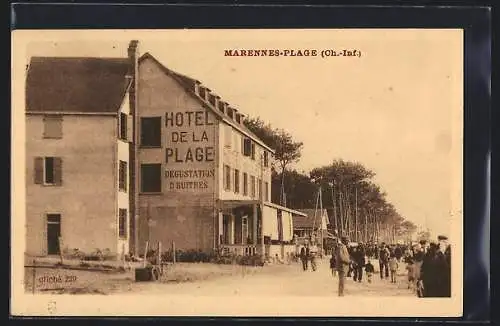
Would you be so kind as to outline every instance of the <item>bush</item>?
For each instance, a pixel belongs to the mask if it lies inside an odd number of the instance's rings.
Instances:
[[[63,258],[70,259],[76,259],[80,260],[84,259],[85,255],[86,254],[82,252],[77,248],[70,249],[66,247],[66,248],[63,249]]]

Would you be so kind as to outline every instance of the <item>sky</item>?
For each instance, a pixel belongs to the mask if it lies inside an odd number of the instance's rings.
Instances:
[[[304,145],[301,160],[293,167],[306,173],[313,168],[330,164],[335,158],[359,162],[376,173],[374,180],[387,193],[387,197],[403,217],[423,228],[429,228],[434,236],[441,234],[450,235],[450,226],[461,213],[462,161],[462,32],[457,30],[236,30],[180,30],[161,32],[157,31],[67,32],[37,32],[26,48],[26,64],[31,56],[75,56],[126,57],[128,40],[138,39],[140,54],[148,52],[170,69],[197,79],[243,113],[253,117],[259,117],[277,128],[283,128]],[[320,53],[324,49],[361,51],[361,57],[224,57],[224,51],[230,49],[315,49]]]

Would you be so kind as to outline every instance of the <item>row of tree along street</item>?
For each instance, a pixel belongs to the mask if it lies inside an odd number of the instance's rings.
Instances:
[[[337,231],[355,241],[384,241],[393,244],[397,239],[410,240],[411,235],[416,232],[417,228],[412,222],[404,219],[387,199],[386,194],[373,180],[375,173],[358,162],[351,162],[340,159],[333,160],[330,165],[318,167],[311,170],[309,175],[294,170],[290,167],[300,160],[303,143],[294,140],[292,136],[284,130],[275,128],[258,118],[247,118],[244,123],[253,132],[258,136],[269,146],[275,150],[275,154],[272,164],[272,202],[296,209],[307,208],[315,208],[319,186],[322,191],[322,202],[323,208],[327,209],[330,220],[329,229]]]

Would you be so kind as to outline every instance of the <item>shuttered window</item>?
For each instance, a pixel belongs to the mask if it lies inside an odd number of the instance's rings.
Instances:
[[[224,132],[224,146],[227,148],[231,148],[232,142],[232,134],[233,132],[231,126],[225,125]]]
[[[62,159],[58,157],[36,157],[34,161],[34,172],[35,184],[50,185],[54,185],[58,186],[62,185]]]
[[[240,170],[236,169],[234,171],[234,191],[235,193],[239,193],[240,189],[240,176],[239,171]]]
[[[224,185],[224,189],[226,190],[230,190],[231,188],[231,170],[229,166],[228,165],[224,165],[224,173],[223,177],[224,179],[223,181]]]
[[[123,161],[119,161],[119,190],[123,191],[127,191],[127,162]]]
[[[258,198],[259,200],[262,199],[262,181],[261,179],[257,179],[257,183],[259,184],[257,184]]]
[[[243,173],[243,195],[246,196],[248,195],[248,175],[247,173]]]
[[[269,152],[268,152],[264,150],[264,167],[268,167],[269,165]]]
[[[119,209],[119,218],[118,216],[119,222],[118,220],[119,228],[119,237],[122,238],[127,238],[127,209]]]
[[[44,132],[43,137],[46,138],[57,139],[62,138],[62,124],[63,120],[61,115],[48,115],[43,118],[44,127]]]
[[[254,198],[255,198],[256,194],[255,181],[255,176],[251,176],[250,181],[251,179],[250,183],[251,189],[251,197]]]
[[[124,113],[120,113],[120,120],[119,124],[120,128],[119,137],[121,140],[128,140],[127,134],[128,128],[127,124],[128,122],[127,115]]]

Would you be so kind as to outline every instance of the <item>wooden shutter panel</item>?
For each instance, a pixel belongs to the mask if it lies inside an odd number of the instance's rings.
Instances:
[[[34,162],[34,178],[35,184],[43,184],[44,182],[44,158],[40,157],[35,157]]]
[[[129,115],[127,115],[127,138],[128,142],[133,143],[133,129],[134,131],[133,124],[133,116]]]
[[[58,157],[55,157],[54,160],[54,184],[57,185],[62,185],[62,159]]]

